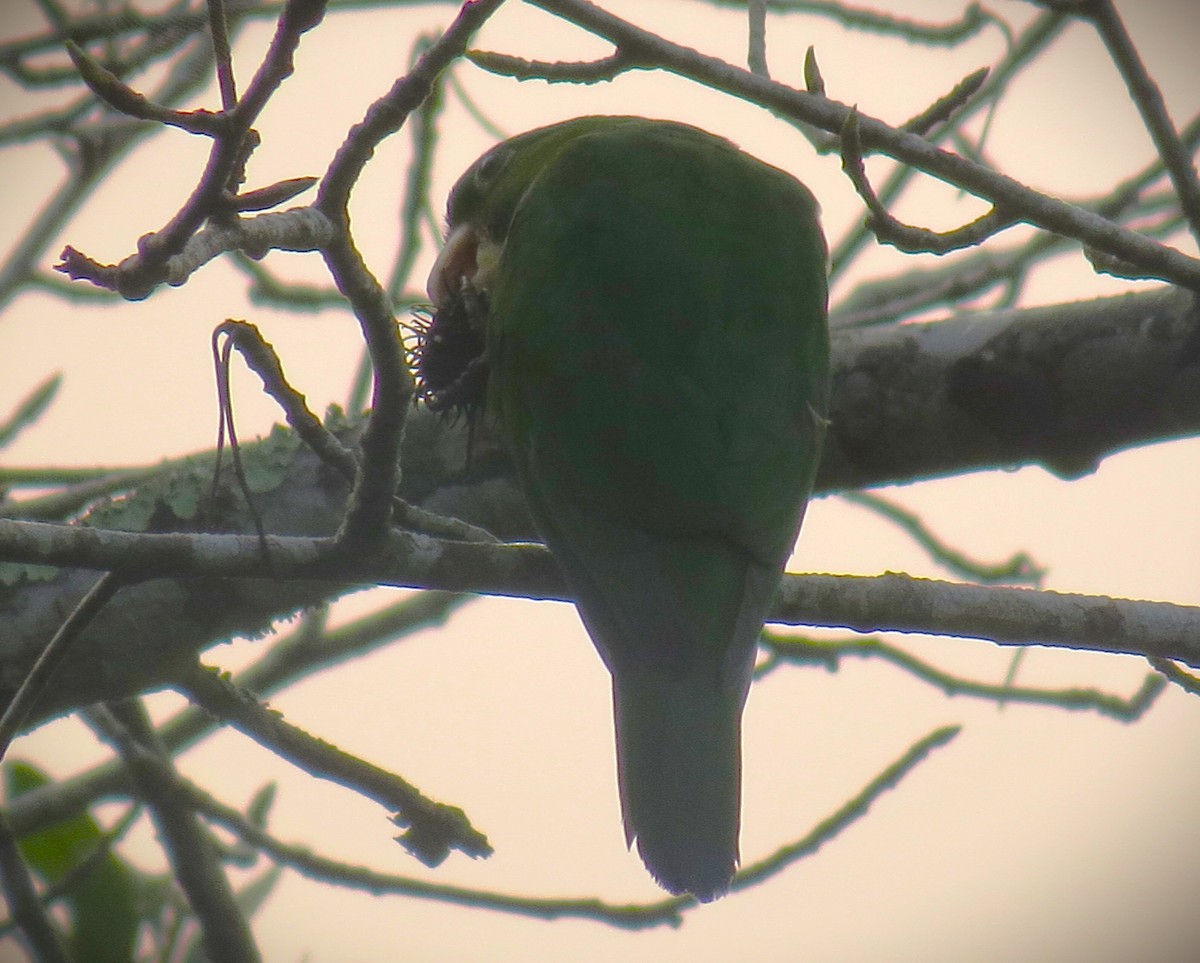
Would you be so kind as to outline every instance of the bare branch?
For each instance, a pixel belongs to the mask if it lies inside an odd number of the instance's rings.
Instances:
[[[1058,13],[1051,12],[1042,15],[1013,42],[1004,59],[991,70],[987,79],[975,98],[962,106],[956,118],[960,124],[985,105],[995,102],[1017,71],[1048,45],[1061,31],[1068,19]],[[831,248],[831,277],[835,278],[842,274],[860,251],[870,235],[864,222],[849,230],[846,236]],[[886,206],[894,201],[917,173],[915,168],[898,164],[878,193],[882,203]],[[929,132],[928,139],[934,143],[940,142],[954,130],[954,126],[945,126]]]
[[[461,809],[430,800],[402,778],[315,737],[287,722],[279,713],[260,703],[253,694],[232,684],[213,671],[194,664],[191,670],[176,679],[174,687],[208,712],[231,723],[239,731],[311,775],[337,783],[374,800],[394,814],[393,822],[408,829],[397,839],[409,853],[429,866],[438,866],[454,848],[474,858],[491,855],[492,849],[485,836],[473,827]]]
[[[865,815],[873,803],[884,793],[894,787],[933,752],[952,741],[960,733],[960,727],[950,726],[935,730],[911,746],[908,750],[876,777],[857,795],[824,820],[811,832],[802,839],[781,848],[769,856],[742,868],[735,876],[731,890],[742,890],[776,874],[789,865],[812,854],[851,823]]]
[[[95,94],[113,109],[136,119],[151,121],[179,128],[192,133],[219,137],[227,128],[225,115],[202,109],[187,111],[175,110],[151,101],[124,83],[119,78],[89,56],[84,50],[69,39],[65,45],[82,79]]]
[[[19,403],[15,411],[6,419],[0,422],[0,450],[11,443],[21,431],[29,427],[37,421],[53,401],[62,384],[62,372],[57,372],[47,378]]]
[[[213,45],[214,57],[222,103],[222,111],[231,112],[236,106],[238,98],[232,64],[232,60],[224,0],[208,0],[209,24]]]
[[[959,577],[987,584],[1018,584],[1039,585],[1048,571],[1039,566],[1023,551],[1001,563],[989,564],[970,558],[945,543],[930,531],[917,515],[903,508],[896,502],[873,493],[861,491],[842,493],[841,497],[852,504],[860,505],[900,527],[935,561]]]
[[[136,122],[114,124],[108,120],[93,124],[73,126],[67,131],[79,146],[71,161],[74,174],[49,201],[26,231],[0,270],[0,307],[7,303],[35,272],[35,265],[85,198],[94,190],[114,162],[157,127]],[[165,105],[181,103],[202,84],[211,63],[211,46],[195,42],[188,51],[173,61],[153,100]],[[94,105],[92,97],[63,114],[63,120],[80,117]]]
[[[1190,694],[1200,696],[1200,678],[1181,669],[1168,659],[1158,658],[1150,658],[1150,663],[1162,676]]]
[[[939,148],[919,136],[895,129],[879,120],[860,114],[858,122],[863,149],[885,153],[1005,209],[1016,219],[1082,241],[1138,266],[1144,277],[1163,279],[1200,292],[1200,261],[1066,202],[1048,197],[1007,176]],[[748,100],[784,115],[839,134],[852,112],[849,106],[763,78],[643,30],[583,0],[529,0],[534,4],[599,36],[619,47],[636,48],[650,65]]]
[[[151,727],[148,714],[140,702],[130,700],[115,705],[92,707],[86,715],[101,734],[116,746],[150,812],[171,864],[173,873],[201,926],[203,947],[209,959],[241,963],[257,963],[261,958],[246,920],[238,906],[216,849],[196,818],[186,794],[181,791],[179,777]]]
[[[907,253],[931,253],[941,255],[970,246],[974,246],[1014,224],[1017,219],[995,205],[990,211],[964,226],[947,232],[939,232],[904,224],[890,214],[875,194],[866,175],[859,135],[857,108],[851,110],[840,137],[842,149],[843,168],[871,212],[867,224],[881,242],[888,243]]]
[[[211,224],[188,239],[181,251],[162,262],[152,279],[145,272],[146,261],[138,254],[132,255],[117,265],[106,265],[95,261],[70,246],[65,248],[56,269],[74,280],[83,279],[105,289],[118,292],[127,299],[136,300],[149,296],[160,282],[179,287],[198,269],[223,253],[239,250],[251,257],[262,257],[268,250],[309,251],[320,250],[332,237],[332,225],[318,210],[305,207],[279,212],[268,212],[248,218],[234,218]]]
[[[478,67],[501,76],[507,76],[519,81],[537,79],[552,83],[571,83],[590,84],[610,81],[625,71],[644,66],[632,52],[621,49],[611,56],[588,62],[557,62],[529,60],[497,52],[473,50],[467,51],[465,56]]]
[[[986,68],[980,68],[967,76],[948,93],[936,101],[918,115],[901,125],[901,129],[923,136],[936,126],[947,121],[970,101],[973,96],[983,87],[990,71]]]
[[[109,572],[97,581],[61,625],[39,654],[0,717],[0,759],[3,759],[13,739],[25,724],[32,709],[44,695],[57,670],[62,666],[67,654],[83,631],[127,581]]]
[[[21,854],[6,812],[0,808],[0,878],[11,916],[21,929],[40,963],[73,963],[52,924],[44,906],[38,895],[27,865]]]
[[[1168,291],[1053,307],[961,317],[956,322],[864,330],[836,336],[832,424],[818,481],[820,491],[838,490],[1034,461],[1070,476],[1090,469],[1108,452],[1153,439],[1200,432],[1200,412],[1193,386],[1200,370],[1194,310],[1189,295]],[[377,563],[337,558],[327,537],[343,514],[344,498],[317,461],[289,434],[264,441],[264,463],[285,482],[255,489],[267,530],[297,534],[268,538],[277,574],[307,578],[320,574],[334,582],[233,580],[219,585],[220,606],[207,601],[218,588],[202,582],[158,581],[127,589],[71,660],[71,674],[59,673],[53,701],[43,704],[40,714],[163,683],[161,668],[203,648],[216,636],[260,630],[274,618],[369,582],[553,595],[559,574],[548,554],[533,546],[494,549],[395,533],[388,536],[391,558]],[[0,524],[0,556],[14,561],[151,571],[159,575],[264,575],[257,538],[179,533],[154,536],[9,521]],[[476,436],[476,475],[463,475],[465,428],[454,429],[422,409],[414,410],[404,444],[404,497],[431,510],[489,528],[507,540],[535,537],[508,466],[492,438]],[[48,576],[43,568],[38,581],[14,585],[29,615],[1,641],[4,690],[13,692],[33,660],[91,580],[83,573]],[[164,512],[167,492],[188,492],[178,473],[195,473],[200,490],[208,491],[212,461],[184,461],[118,504],[127,512]],[[233,530],[252,531],[249,520],[223,522]],[[91,525],[133,525],[108,515]],[[144,657],[131,663],[126,656],[131,645]],[[177,529],[197,524],[183,517],[171,523]],[[286,441],[296,454],[274,450]],[[1026,640],[1041,638],[1035,623]],[[21,568],[2,574],[21,579]],[[114,688],[96,691],[105,678]]]
[[[810,13],[825,16],[846,27],[863,31],[897,36],[914,43],[936,46],[952,46],[969,39],[990,24],[1007,31],[1005,23],[978,3],[972,3],[965,9],[960,20],[937,24],[896,16],[874,9],[852,5],[839,0],[766,0],[768,6],[777,11]],[[747,0],[713,0],[718,5],[744,7]]]
[[[856,638],[843,642],[794,638],[765,632],[761,644],[769,652],[767,667],[773,667],[782,663],[819,664],[835,672],[844,658],[881,659],[938,688],[947,696],[965,695],[992,700],[1000,704],[1015,703],[1046,706],[1077,711],[1095,711],[1126,723],[1137,721],[1149,710],[1166,685],[1161,675],[1149,674],[1135,693],[1127,698],[1090,688],[1045,689],[1014,685],[1007,681],[1000,684],[988,684],[950,674],[879,638]]]
[[[1065,648],[1169,658],[1200,666],[1200,607],[1020,588],[1000,588],[934,581],[889,573],[878,576],[786,576],[769,621],[792,625],[817,625],[866,632],[917,632],[977,638],[1001,645],[1051,645]]]
[[[343,444],[317,417],[308,407],[306,398],[288,382],[280,361],[271,344],[265,340],[257,326],[245,321],[229,319],[218,326],[214,334],[226,336],[243,356],[249,366],[261,378],[265,392],[279,404],[289,424],[315,454],[348,480],[352,480],[357,469],[358,460],[352,449]]]
[[[1078,5],[1078,14],[1093,21],[1123,77],[1169,174],[1194,237],[1200,242],[1200,180],[1190,154],[1184,147],[1167,111],[1160,89],[1150,76],[1125,27],[1124,23],[1111,0],[1089,0]]]
[[[146,298],[158,285],[170,279],[169,260],[180,253],[206,219],[228,211],[227,199],[236,187],[249,152],[257,142],[250,128],[270,97],[294,70],[293,55],[302,34],[317,24],[323,15],[324,0],[288,0],[279,19],[274,37],[264,60],[242,99],[232,111],[221,114],[224,129],[215,137],[205,170],[188,200],[166,226],[139,239],[138,251],[114,267],[102,265],[68,247],[58,268],[70,276],[92,280],[131,299]]]
[[[449,614],[467,601],[468,596],[424,592],[337,628],[313,631],[309,620],[289,635],[275,641],[258,661],[236,677],[235,683],[265,696],[331,666],[354,658],[421,629],[441,624]],[[40,787],[11,801],[8,813],[19,836],[34,832],[82,813],[97,801],[133,791],[126,769],[117,762],[109,761],[60,782]],[[171,718],[157,730],[164,745],[174,754],[195,744],[218,728],[219,722],[205,711],[191,705]]]
[[[769,72],[766,53],[766,0],[747,0],[746,4],[748,21],[748,44],[747,65],[750,72],[769,78]]]
[[[1200,609],[1172,604],[1021,589],[988,588],[892,575],[875,576],[787,576],[769,620],[791,624],[846,628],[864,632],[896,631],[959,635],[1007,644],[1043,644],[1100,651],[1161,656],[1200,665]],[[328,561],[319,553],[322,540],[268,536],[273,566],[267,571],[254,537],[233,535],[140,535],[0,520],[0,544],[5,554],[24,560],[22,549],[49,527],[56,529],[55,537],[37,546],[36,561],[81,566],[152,568],[158,575],[196,574],[201,544],[206,575],[341,579],[348,583],[437,588],[539,599],[571,600],[556,566],[544,547],[528,544],[498,546],[437,541],[421,536],[395,534],[389,539],[390,557],[371,565],[370,560]],[[311,564],[297,563],[303,551],[316,556]],[[143,679],[149,667],[139,666],[135,675]],[[91,681],[111,687],[116,679]],[[15,656],[8,663],[13,670],[20,666]]]
[[[941,266],[917,267],[881,280],[866,280],[831,309],[831,326],[841,329],[893,322],[938,305],[959,303],[998,286],[1006,286],[1014,298],[1026,273],[1038,263],[1063,250],[1070,242],[1060,235],[1038,233],[1024,244],[1004,250],[980,249]],[[1150,188],[1163,174],[1163,164],[1158,158],[1102,196],[1075,202],[1110,219],[1120,219],[1126,223],[1138,222],[1143,233],[1160,235],[1175,228],[1179,215],[1176,197],[1165,191],[1150,193]],[[1200,117],[1195,117],[1181,135],[1186,148],[1193,149],[1200,143]],[[880,193],[892,198],[909,168],[898,167]],[[857,237],[866,235],[851,231],[842,250],[848,259],[858,248]],[[1146,218],[1156,210],[1165,214],[1154,224],[1146,224]]]
[[[363,435],[361,462],[349,505],[336,539],[343,550],[354,552],[378,549],[390,520],[399,470],[397,456],[415,388],[397,333],[389,296],[368,268],[351,240],[348,204],[351,189],[379,143],[400,128],[410,114],[427,97],[441,71],[463,53],[471,36],[498,8],[502,0],[470,0],[444,34],[425,51],[414,67],[368,109],[366,116],[352,130],[331,163],[323,179],[315,206],[335,224],[334,236],[322,251],[327,267],[358,318],[374,370],[374,386],[370,419]]]
[[[677,926],[682,922],[681,910],[687,901],[678,897],[645,906],[624,904],[615,905],[596,899],[551,899],[510,895],[430,882],[414,878],[382,873],[365,867],[348,865],[314,853],[308,848],[282,842],[250,823],[237,811],[221,804],[193,784],[189,789],[194,807],[273,859],[309,878],[369,892],[376,895],[391,894],[432,900],[466,907],[495,910],[544,920],[565,919],[591,919],[629,930],[638,930],[661,925]]]

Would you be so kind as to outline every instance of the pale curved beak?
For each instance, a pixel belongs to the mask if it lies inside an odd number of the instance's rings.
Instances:
[[[429,274],[426,290],[431,301],[435,306],[445,305],[460,288],[463,278],[472,280],[477,270],[477,253],[480,239],[477,231],[469,225],[461,225],[451,231]]]

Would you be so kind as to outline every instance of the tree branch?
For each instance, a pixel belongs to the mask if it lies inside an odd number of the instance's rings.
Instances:
[[[1200,608],[1163,603],[1020,589],[981,587],[890,574],[877,576],[787,575],[768,620],[785,624],[848,628],[863,632],[892,631],[964,636],[1007,645],[1041,644],[1096,651],[1152,656],[1200,665]],[[130,589],[126,603],[102,613],[69,664],[60,669],[58,682],[38,707],[36,719],[102,699],[171,683],[172,667],[221,636],[209,625],[193,627],[187,636],[170,635],[164,643],[164,626],[155,623],[152,637],[113,630],[132,621],[145,622],[150,599],[136,599]],[[422,552],[399,556],[350,575],[349,581],[401,587],[431,587],[537,599],[572,600],[547,550],[535,545],[489,546],[448,544],[445,554]],[[45,635],[9,638],[1,664],[6,688],[22,678],[44,643]],[[302,598],[294,583],[280,583],[281,597]],[[164,536],[136,536],[148,551]],[[258,541],[248,536],[222,536],[235,542],[256,546]],[[335,596],[339,590],[323,586],[323,597]]]
[[[72,963],[68,954],[51,922],[46,909],[39,897],[28,867],[20,851],[6,812],[0,808],[0,878],[11,916],[23,932],[39,963]]]
[[[247,922],[237,904],[216,850],[195,815],[173,766],[154,733],[142,703],[131,700],[107,707],[95,706],[88,713],[106,739],[113,742],[129,768],[139,794],[146,803],[169,858],[173,872],[201,926],[202,944],[209,959],[232,963],[257,963],[261,958]]]
[[[286,721],[280,714],[261,704],[253,694],[225,680],[212,670],[197,665],[176,679],[174,687],[208,712],[224,720],[277,755],[314,776],[335,782],[371,799],[388,809],[397,825],[407,829],[397,840],[406,850],[429,867],[439,865],[454,848],[472,857],[489,856],[493,851],[485,836],[473,827],[461,809],[432,801],[398,776],[312,736]]]
[[[362,655],[425,628],[441,625],[452,611],[467,601],[467,596],[424,591],[335,629],[313,630],[314,622],[307,618],[292,633],[272,641],[258,661],[235,677],[236,684],[266,696],[324,669]],[[45,784],[11,800],[8,811],[16,833],[21,836],[49,827],[81,813],[100,800],[133,793],[133,786],[125,767],[118,761],[110,760],[58,782]],[[200,742],[222,723],[203,709],[190,706],[176,713],[156,730],[167,751],[174,755]]]
[[[1019,703],[1079,711],[1095,711],[1125,723],[1137,721],[1151,707],[1166,685],[1164,675],[1149,673],[1136,693],[1126,698],[1092,688],[1045,689],[1014,685],[1007,681],[998,684],[986,683],[948,673],[879,638],[872,637],[835,641],[796,638],[769,632],[764,634],[761,644],[768,653],[767,659],[755,668],[756,679],[786,662],[805,665],[820,664],[836,672],[844,658],[877,659],[884,661],[939,689],[947,696],[965,695],[994,701],[999,705]],[[1158,669],[1163,660],[1151,659]]]
[[[371,273],[351,237],[348,207],[350,192],[380,142],[400,128],[411,112],[418,108],[431,91],[440,72],[464,51],[469,40],[503,0],[469,0],[446,32],[425,50],[411,70],[369,108],[364,119],[351,130],[323,177],[315,207],[334,223],[334,234],[321,251],[329,271],[359,321],[375,374],[370,418],[362,439],[362,456],[351,499],[337,536],[339,545],[350,553],[376,548],[391,519],[392,501],[399,475],[398,455],[405,421],[415,390],[413,377],[406,364],[388,294]]]
[[[955,154],[940,149],[922,137],[896,129],[879,120],[860,114],[858,121],[863,148],[889,155],[1009,211],[1016,219],[1076,239],[1140,269],[1145,277],[1163,279],[1200,292],[1200,261],[1090,212],[1040,193],[1007,176]],[[613,43],[619,49],[629,50],[640,67],[657,67],[836,134],[842,130],[852,110],[848,105],[781,84],[652,34],[583,0],[528,0],[547,11]]]
[[[1182,208],[1194,238],[1200,243],[1200,182],[1190,152],[1186,151],[1179,135],[1172,123],[1160,90],[1143,63],[1112,0],[1090,0],[1079,7],[1080,15],[1092,20],[1122,75],[1172,181]]]
[[[1148,440],[1200,435],[1200,314],[1192,297],[1185,292],[1162,290],[1044,308],[959,314],[953,320],[836,332],[831,422],[816,488],[823,491],[863,487],[1035,463],[1062,477],[1075,478],[1093,471],[1105,456]]]
[[[1168,290],[1047,308],[966,316],[953,322],[862,330],[837,336],[832,422],[818,484],[823,492],[1034,462],[1071,476],[1092,468],[1106,454],[1130,445],[1200,432],[1200,337],[1192,299],[1181,292]],[[270,539],[274,570],[291,581],[265,581],[258,538],[233,534],[189,534],[197,525],[191,491],[210,487],[211,462],[192,460],[135,489],[136,494],[88,518],[89,528],[0,520],[0,558],[37,564],[108,568],[176,576],[126,588],[81,638],[37,717],[169,682],[165,669],[231,633],[253,633],[292,611],[375,582],[562,598],[565,594],[553,562],[540,547],[474,545],[396,532],[388,536],[391,554],[372,563],[337,558],[329,543],[344,511],[346,489],[292,435],[282,433],[242,451]],[[495,440],[477,434],[470,472],[466,468],[466,430],[415,408],[404,440],[402,497],[428,510],[464,519],[510,541],[535,537],[507,461]],[[0,567],[0,598],[13,616],[0,645],[0,693],[12,693],[61,620],[94,580],[87,572],[38,572]],[[841,607],[834,592],[796,617],[881,631],[890,626],[939,632],[931,607],[942,589],[919,585],[891,621],[875,609],[856,610],[858,595],[846,584]],[[174,533],[146,535],[125,518],[169,520],[180,497]],[[1093,635],[1072,637],[1108,651],[1139,651],[1135,637],[1111,647]],[[236,514],[220,520],[226,532],[253,532],[249,518]],[[1037,615],[1023,636],[1015,621],[1009,630],[1012,640],[1044,638]],[[989,637],[987,620],[946,629]],[[1170,641],[1156,635],[1145,651],[1171,657]]]

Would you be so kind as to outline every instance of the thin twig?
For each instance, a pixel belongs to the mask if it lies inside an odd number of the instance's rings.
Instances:
[[[689,896],[665,898],[649,905],[627,904],[615,906],[596,899],[552,899],[523,897],[480,891],[380,873],[367,868],[338,863],[304,848],[280,842],[258,827],[251,825],[240,813],[220,803],[198,788],[188,785],[193,806],[268,855],[308,877],[379,894],[392,893],[544,919],[591,919],[632,931],[660,925],[680,926],[684,912],[695,907],[696,901]],[[813,853],[862,816],[879,797],[894,787],[931,753],[957,736],[959,727],[941,727],[912,745],[902,756],[876,776],[863,789],[801,839],[778,850],[770,857],[743,868],[735,878],[732,889],[746,889],[782,871],[786,866]]]
[[[0,424],[0,450],[11,443],[21,431],[33,425],[44,413],[56,396],[62,383],[62,372],[57,372],[44,380],[19,402],[12,414]]]
[[[441,623],[472,597],[446,593],[424,592],[338,628],[315,632],[304,628],[276,641],[256,663],[235,677],[236,685],[267,696],[326,668],[357,657],[404,636]],[[15,828],[22,836],[82,813],[99,799],[129,792],[129,780],[125,769],[117,762],[107,762],[53,785],[42,786],[12,801],[10,808]],[[172,754],[191,747],[218,728],[219,720],[196,706],[186,707],[158,728],[160,739]]]
[[[317,285],[281,280],[260,263],[239,250],[232,250],[229,262],[248,276],[252,282],[247,293],[252,304],[259,306],[265,305],[285,308],[293,313],[306,312],[314,313],[328,309],[347,310],[346,301],[332,284]]]
[[[881,659],[938,688],[947,696],[965,695],[997,702],[1047,706],[1076,711],[1094,711],[1126,723],[1136,721],[1149,709],[1165,686],[1164,678],[1155,674],[1147,674],[1138,690],[1128,699],[1092,688],[1046,689],[1013,685],[1008,681],[997,685],[959,677],[943,671],[900,648],[878,638],[855,638],[846,642],[803,639],[764,633],[761,641],[775,665],[784,662],[807,664],[815,662],[835,671],[843,658]]]
[[[259,963],[261,958],[213,843],[196,817],[169,758],[154,731],[144,707],[134,699],[91,708],[86,715],[102,735],[116,746],[149,810],[171,864],[173,875],[186,895],[201,928],[201,940],[208,959],[225,963]]]
[[[47,248],[59,235],[63,226],[98,185],[115,163],[155,128],[135,123],[115,127],[104,124],[70,130],[80,149],[72,164],[72,176],[41,210],[0,269],[0,307],[4,306],[35,271]],[[211,59],[211,45],[195,44],[190,51],[172,63],[166,78],[156,91],[154,101],[166,105],[180,103],[193,94],[204,82]],[[81,114],[94,107],[95,99],[89,98],[79,106]],[[87,162],[82,161],[85,146]]]
[[[480,68],[496,74],[519,80],[537,79],[550,83],[592,84],[609,82],[628,70],[637,68],[643,65],[632,49],[620,48],[613,55],[589,61],[548,61],[521,58],[493,51],[470,50],[465,52],[466,58]]]
[[[174,687],[204,709],[224,719],[246,735],[313,776],[335,782],[371,798],[393,812],[397,825],[410,827],[397,841],[428,866],[439,865],[453,848],[475,857],[491,855],[491,847],[482,833],[472,827],[462,810],[432,801],[400,777],[341,750],[306,733],[215,672],[198,665],[177,680]]]
[[[1061,31],[1068,20],[1056,11],[1043,14],[1012,43],[1004,59],[990,71],[987,79],[975,98],[967,102],[958,112],[957,118],[959,125],[986,105],[995,102],[1019,68],[1028,62],[1049,44]],[[871,235],[865,223],[860,222],[847,233],[845,237],[831,248],[831,278],[838,278],[853,261]],[[915,168],[905,165],[897,165],[878,192],[882,204],[891,205],[917,173]],[[938,142],[951,133],[954,127],[942,127],[931,132],[928,137],[931,142]]]
[[[1168,660],[1159,658],[1150,658],[1150,663],[1162,676],[1178,686],[1186,692],[1193,695],[1200,696],[1200,678],[1181,669]]]
[[[98,579],[59,627],[21,683],[16,693],[0,718],[0,760],[3,758],[30,711],[47,688],[54,674],[62,664],[79,635],[123,585],[128,584],[128,578],[114,572],[108,572]]]
[[[1010,298],[1019,293],[1021,280],[1034,264],[1066,248],[1072,242],[1060,235],[1037,233],[1026,243],[1003,251],[980,249],[947,265],[915,269],[889,278],[864,281],[831,310],[831,326],[840,330],[892,322],[942,304],[958,304],[999,285],[1007,286]],[[1131,223],[1160,208],[1168,215],[1154,225],[1138,224],[1142,233],[1164,236],[1180,221],[1177,196],[1166,190],[1155,197],[1145,194],[1164,171],[1161,158],[1156,159],[1101,197],[1075,202],[1107,218]],[[1187,150],[1194,150],[1200,142],[1200,114],[1191,120],[1180,136]],[[911,168],[898,167],[879,193],[880,198],[896,196],[897,175],[911,173]],[[859,249],[855,244],[845,247],[847,258]],[[847,242],[858,236],[851,231]]]
[[[648,905],[627,904],[614,905],[594,898],[584,899],[525,897],[436,883],[377,871],[336,861],[312,852],[309,848],[282,842],[247,821],[241,813],[220,803],[198,787],[188,783],[187,787],[193,807],[280,863],[290,867],[308,878],[366,891],[376,895],[391,894],[438,901],[469,908],[486,909],[545,920],[564,919],[589,919],[630,930],[639,930],[660,925],[677,926],[682,922],[681,910],[690,901],[678,898],[662,900]]]
[[[26,863],[20,852],[6,812],[0,808],[0,878],[11,916],[23,932],[39,963],[73,963],[50,920],[45,905],[40,899]]]
[[[766,31],[767,25],[766,0],[747,0],[748,40],[747,67],[750,71],[764,77],[769,77],[769,72],[766,53]]]
[[[972,37],[990,24],[996,25],[1007,34],[1007,24],[978,3],[973,3],[964,10],[959,20],[938,24],[901,17],[874,9],[852,5],[842,0],[768,0],[768,4],[774,11],[809,13],[827,17],[847,28],[868,32],[898,36],[912,43],[934,46],[954,46]],[[743,8],[747,0],[712,0],[716,5]]]
[[[1122,75],[1172,181],[1193,236],[1200,242],[1200,179],[1190,153],[1185,148],[1171,120],[1160,90],[1148,72],[1112,0],[1091,0],[1078,6],[1080,15],[1092,20]]]
[[[858,112],[855,108],[850,111],[840,136],[843,169],[864,201],[870,213],[867,224],[880,241],[890,244],[907,253],[931,253],[941,255],[970,246],[975,246],[1017,222],[1016,216],[998,206],[966,225],[946,232],[938,232],[902,223],[890,213],[877,197],[866,175],[859,130]]]
[[[896,130],[880,120],[859,114],[857,121],[864,150],[887,154],[1007,210],[1012,217],[1094,246],[1138,267],[1145,277],[1163,279],[1200,292],[1200,260],[1060,200],[1046,196],[1008,176],[938,148],[920,136]],[[840,133],[851,113],[852,107],[777,83],[648,32],[584,0],[528,0],[547,11],[609,41],[618,48],[637,49],[642,66],[657,67],[833,133]]]
[[[214,330],[214,339],[222,335],[227,336],[226,353],[230,345],[237,348],[250,368],[258,374],[267,393],[279,403],[289,424],[322,461],[351,483],[355,479],[359,461],[355,452],[343,444],[309,409],[305,397],[288,382],[277,354],[255,325],[242,320],[228,319]],[[486,531],[461,520],[437,514],[410,504],[397,496],[393,498],[393,522],[425,534],[458,540],[496,543],[498,539]],[[227,403],[227,387],[218,378],[223,410]],[[260,526],[256,524],[261,538],[266,536]],[[223,416],[222,427],[228,422]]]
[[[399,303],[409,282],[413,266],[421,250],[421,224],[430,206],[430,190],[433,167],[433,159],[438,140],[438,123],[444,104],[444,89],[448,71],[437,76],[425,100],[414,114],[411,125],[412,158],[408,167],[401,210],[401,242],[386,285],[393,303]],[[423,34],[414,44],[414,60],[430,46],[435,38]]]
[[[213,352],[218,401],[219,423],[215,462],[208,501],[215,503],[221,475],[221,461],[227,434],[235,476],[257,535],[263,560],[270,570],[271,561],[266,538],[266,531],[259,512],[254,502],[245,472],[238,439],[229,378],[232,339],[227,339],[224,344],[220,343],[220,327],[212,334],[211,347]]]
[[[168,261],[179,254],[208,218],[227,211],[223,202],[240,179],[237,175],[246,162],[248,151],[256,142],[250,129],[272,95],[294,70],[294,54],[304,33],[318,24],[324,12],[324,3],[319,0],[293,0],[283,8],[269,50],[243,96],[232,111],[221,114],[223,130],[214,139],[205,170],[188,200],[164,227],[139,239],[138,251],[117,265],[102,265],[69,247],[57,269],[73,278],[86,279],[118,291],[129,300],[141,300],[170,278]]]
[[[222,109],[226,112],[232,111],[237,106],[237,94],[225,10],[224,0],[208,0],[209,24],[212,41],[219,88],[222,102]]]
[[[243,320],[227,319],[214,330],[214,339],[222,335],[228,338],[227,344],[237,349],[248,365],[259,377],[267,394],[279,404],[288,423],[311,450],[346,479],[353,479],[357,466],[357,460],[352,450],[343,444],[320,420],[309,408],[305,396],[289,383],[273,346],[267,342],[256,325]]]
[[[497,140],[505,140],[511,135],[491,119],[469,93],[463,85],[459,78],[456,70],[451,69],[442,74],[467,113],[478,126],[490,136]],[[466,56],[470,59],[470,51]]]
[[[361,464],[337,541],[348,552],[376,550],[390,520],[399,473],[398,456],[404,425],[416,387],[398,337],[390,298],[368,268],[351,239],[348,206],[350,191],[379,143],[399,129],[430,92],[439,74],[464,51],[471,36],[499,7],[501,0],[476,0],[465,5],[447,31],[425,51],[408,74],[396,81],[388,93],[372,104],[363,120],[353,128],[324,175],[315,206],[335,225],[334,236],[322,252],[329,271],[357,317],[371,358],[375,376],[370,418],[363,435]]]
[[[217,137],[226,129],[225,117],[204,109],[185,111],[172,109],[147,98],[122,81],[114,74],[95,60],[73,41],[67,40],[66,48],[81,77],[92,92],[114,110],[129,117],[176,127],[191,133]]]
[[[922,521],[918,515],[908,511],[894,501],[867,491],[848,491],[841,494],[843,499],[868,509],[896,524],[911,537],[936,561],[957,576],[988,584],[1017,584],[1040,585],[1047,570],[1035,564],[1028,554],[1020,552],[1003,562],[989,564],[968,557],[939,539]]]
[[[779,848],[774,853],[741,869],[736,875],[730,890],[741,890],[757,884],[781,871],[787,866],[814,853],[830,840],[845,830],[847,826],[866,815],[871,805],[886,792],[892,789],[935,750],[951,742],[959,733],[960,726],[948,726],[935,730],[915,743],[903,754],[867,784],[858,794],[821,822],[807,835],[791,844]]]
[[[986,82],[989,72],[987,68],[981,68],[968,75],[949,92],[910,120],[901,125],[901,129],[925,136],[935,127],[950,120],[953,115],[965,107]]]

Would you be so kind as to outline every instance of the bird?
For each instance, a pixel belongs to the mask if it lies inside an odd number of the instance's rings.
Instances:
[[[828,420],[830,386],[826,247],[815,196],[793,176],[744,152],[727,139],[683,123],[632,116],[583,116],[527,132],[494,145],[462,174],[447,198],[447,236],[426,285],[433,306],[418,356],[420,393],[432,407],[483,415],[504,440],[536,529],[559,565],[585,628],[612,677],[618,785],[626,841],[664,890],[706,902],[727,894],[739,863],[742,719],[762,627],[806,512]]]

